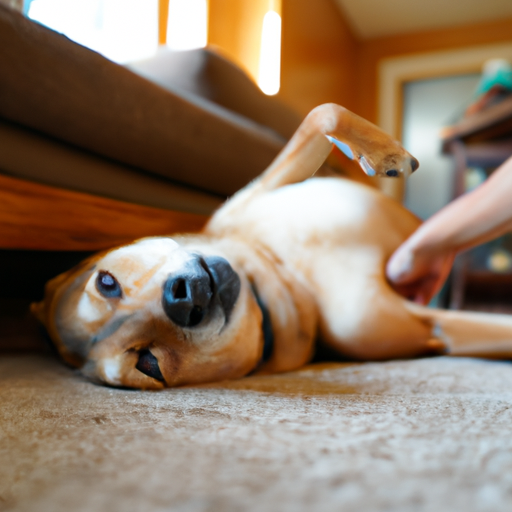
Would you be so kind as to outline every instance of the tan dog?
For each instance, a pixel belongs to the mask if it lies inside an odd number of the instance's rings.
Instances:
[[[262,176],[228,201],[211,219],[201,235],[143,239],[126,246],[98,254],[48,283],[44,300],[32,308],[44,324],[66,362],[79,367],[85,375],[111,385],[147,388],[156,388],[242,377],[253,371],[277,372],[295,369],[309,361],[317,338],[344,354],[357,359],[381,359],[416,356],[435,350],[459,354],[509,355],[512,351],[512,317],[426,309],[405,300],[389,287],[384,276],[385,263],[396,248],[418,227],[419,221],[396,202],[370,187],[337,177],[309,178],[322,164],[337,141],[346,142],[366,173],[404,177],[419,165],[398,143],[374,126],[337,105],[324,105],[311,112],[283,151]]]

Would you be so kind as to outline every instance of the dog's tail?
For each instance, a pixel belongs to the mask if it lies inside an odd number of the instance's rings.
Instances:
[[[430,308],[407,302],[406,307],[413,314],[431,327],[433,340],[438,340],[448,355],[508,359],[512,358],[512,315],[484,313],[478,312],[445,310]]]

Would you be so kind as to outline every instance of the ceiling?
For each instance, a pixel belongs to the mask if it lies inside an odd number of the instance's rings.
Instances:
[[[512,0],[335,0],[356,34],[365,39],[398,34],[494,20],[505,18],[512,18]]]

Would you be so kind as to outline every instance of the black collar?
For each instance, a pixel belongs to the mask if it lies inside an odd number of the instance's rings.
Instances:
[[[251,288],[257,303],[261,311],[262,315],[262,329],[264,338],[264,342],[262,356],[259,364],[267,362],[271,357],[273,353],[274,345],[274,335],[272,327],[271,318],[268,309],[261,299],[254,284],[251,282]]]

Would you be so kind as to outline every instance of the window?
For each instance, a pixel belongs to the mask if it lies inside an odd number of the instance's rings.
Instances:
[[[167,33],[167,46],[174,50],[184,50],[205,47],[207,42],[208,9],[207,0],[169,0],[169,7]]]
[[[97,51],[112,60],[121,63],[142,59],[151,56],[156,52],[158,44],[158,0],[31,0],[26,2],[26,13],[28,17],[64,34],[76,42]]]

